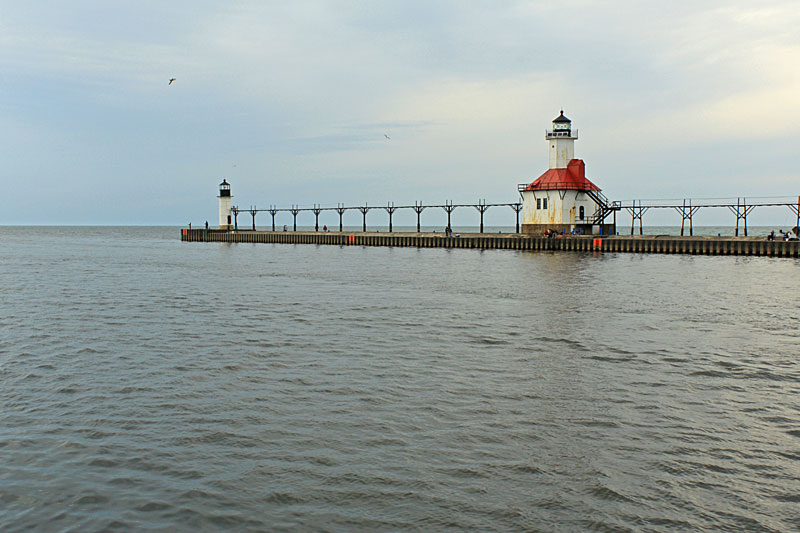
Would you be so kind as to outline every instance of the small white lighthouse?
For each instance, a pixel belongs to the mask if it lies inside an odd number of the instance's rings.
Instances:
[[[232,212],[232,198],[230,189],[230,185],[224,178],[222,182],[219,186],[219,229],[224,230],[231,230],[233,227]]]
[[[552,122],[552,130],[546,131],[545,137],[549,145],[549,169],[532,183],[519,185],[519,190],[522,197],[523,222],[521,232],[526,233],[542,233],[546,230],[560,232],[570,232],[574,230],[582,233],[591,234],[605,233],[610,230],[614,231],[614,225],[604,223],[607,216],[619,208],[611,203],[601,194],[601,189],[585,177],[585,164],[583,160],[574,158],[574,143],[578,136],[577,130],[573,131],[571,120],[565,116],[563,110]]]

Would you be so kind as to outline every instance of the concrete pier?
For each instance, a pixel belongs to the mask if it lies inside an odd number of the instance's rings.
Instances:
[[[768,241],[763,237],[688,237],[666,236],[565,236],[558,238],[518,234],[462,234],[458,236],[447,237],[442,233],[371,233],[228,231],[197,229],[181,229],[181,241],[190,242],[268,243],[371,246],[464,248],[601,252],[758,256],[781,257],[800,257],[800,241]]]

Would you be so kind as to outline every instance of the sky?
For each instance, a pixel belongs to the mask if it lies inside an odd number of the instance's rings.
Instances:
[[[614,200],[797,197],[800,193],[800,10],[796,1],[481,1],[336,1],[78,0],[66,2],[0,0],[0,179],[4,192],[0,224],[179,225],[216,220],[218,186],[223,177],[231,183],[235,204],[242,208],[278,206],[398,205],[518,201],[517,184],[531,182],[548,168],[548,145],[543,136],[562,108],[579,132],[574,155],[586,162],[587,176]],[[753,211],[754,222],[785,224],[791,213],[785,208]],[[735,223],[727,210],[700,211],[694,223]],[[491,208],[486,223],[513,225],[513,210]],[[679,215],[663,212],[645,223],[681,224]],[[476,210],[457,210],[457,222],[478,223]],[[416,222],[414,213],[395,213],[395,224]],[[360,224],[361,213],[351,212],[352,224]],[[429,216],[437,225],[444,212]]]

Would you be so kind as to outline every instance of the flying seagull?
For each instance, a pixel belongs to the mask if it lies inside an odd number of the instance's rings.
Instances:
[[[384,134],[384,136],[385,138],[390,140],[390,137],[386,134]]]
[[[173,77],[174,78],[170,78],[169,81],[168,85],[170,85],[177,79]]]

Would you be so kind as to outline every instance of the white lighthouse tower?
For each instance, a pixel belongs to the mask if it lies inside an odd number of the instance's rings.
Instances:
[[[614,224],[605,224],[605,218],[619,208],[603,196],[600,188],[585,177],[585,164],[583,160],[574,158],[574,143],[578,136],[577,130],[573,131],[571,120],[565,116],[563,110],[552,122],[552,130],[546,131],[545,137],[549,145],[549,170],[530,184],[520,184],[519,190],[522,197],[523,233],[542,233],[547,230],[554,231],[559,233],[576,231],[580,233],[596,234],[614,230]]]
[[[574,142],[578,137],[578,133],[576,129],[573,135],[571,127],[571,120],[565,116],[562,109],[560,115],[554,119],[552,123],[553,129],[546,132],[546,138],[549,142],[550,146],[549,169],[563,168],[567,168],[568,164],[574,157]]]
[[[230,185],[224,178],[223,181],[219,186],[219,230],[231,230],[233,227],[232,212],[232,198],[230,189]]]

